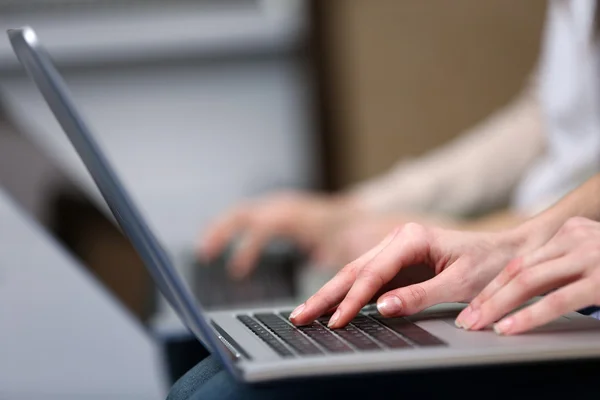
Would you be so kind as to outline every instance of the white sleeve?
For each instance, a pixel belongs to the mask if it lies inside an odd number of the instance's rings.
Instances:
[[[534,78],[512,102],[449,143],[417,159],[401,161],[385,174],[350,189],[350,195],[368,210],[383,212],[421,212],[447,214],[455,216],[479,213],[507,204],[513,191],[524,173],[544,150],[545,144],[542,120],[537,94],[537,79]]]

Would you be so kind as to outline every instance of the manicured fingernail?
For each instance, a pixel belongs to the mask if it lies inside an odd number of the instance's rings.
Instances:
[[[480,311],[477,309],[470,309],[468,313],[462,319],[461,324],[464,329],[470,329],[479,321],[480,317]]]
[[[401,300],[396,296],[386,296],[382,301],[378,302],[377,307],[378,311],[384,316],[388,315],[390,316],[399,314],[402,310],[403,305]]]
[[[501,335],[503,335],[509,333],[509,332],[512,327],[514,323],[514,319],[512,317],[508,317],[499,322],[495,324],[493,328],[496,334]]]
[[[333,328],[337,322],[340,316],[340,312],[341,311],[337,310],[336,311],[331,318],[328,323],[328,327],[331,328]]]
[[[291,313],[289,318],[292,319],[293,319],[300,315],[303,311],[305,307],[305,305],[304,303],[300,305]]]
[[[455,323],[456,327],[461,328],[465,328],[463,320],[467,317],[466,316],[470,314],[472,309],[471,305],[469,305],[464,309],[459,314],[455,320]]]

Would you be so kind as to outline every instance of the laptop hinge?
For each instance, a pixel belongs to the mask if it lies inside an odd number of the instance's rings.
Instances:
[[[237,362],[242,359],[252,360],[251,356],[229,335],[217,324],[212,320],[211,323],[216,332],[219,339],[227,350],[232,360]]]

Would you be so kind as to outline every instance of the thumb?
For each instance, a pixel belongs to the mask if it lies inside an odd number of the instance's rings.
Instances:
[[[415,314],[429,307],[449,300],[451,296],[444,288],[448,286],[446,282],[448,278],[442,275],[439,275],[424,282],[389,291],[379,297],[377,304],[378,312],[385,317],[390,317]]]

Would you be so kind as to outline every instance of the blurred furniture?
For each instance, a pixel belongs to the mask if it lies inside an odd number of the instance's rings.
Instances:
[[[170,2],[123,2],[97,1],[86,4],[73,1],[58,2],[56,6],[26,6],[7,8],[0,28],[29,24],[36,30],[66,78],[76,100],[135,201],[185,276],[189,278],[188,256],[196,236],[214,215],[242,199],[276,187],[314,187],[318,182],[318,166],[313,156],[315,148],[310,115],[311,89],[302,51],[304,30],[302,1],[254,1],[196,2],[183,0]],[[49,157],[102,210],[109,214],[91,179],[34,87],[19,70],[5,38],[0,38],[0,95],[11,122]],[[159,302],[158,320],[173,318],[165,302]],[[97,265],[111,262],[100,254]]]
[[[532,71],[537,57],[545,14],[546,0],[488,0],[422,1],[418,0],[340,1],[326,1],[312,0],[311,13],[317,37],[320,100],[326,137],[325,158],[331,188],[339,188],[383,172],[399,159],[416,156],[451,139],[509,101],[521,88]]]
[[[143,328],[100,286],[98,282],[5,193],[0,190],[0,300],[4,306],[0,308],[0,339],[2,350],[0,361],[0,397],[19,400],[44,398],[65,400],[86,398],[135,400],[164,398],[166,388],[159,362],[159,353],[156,344]]]

